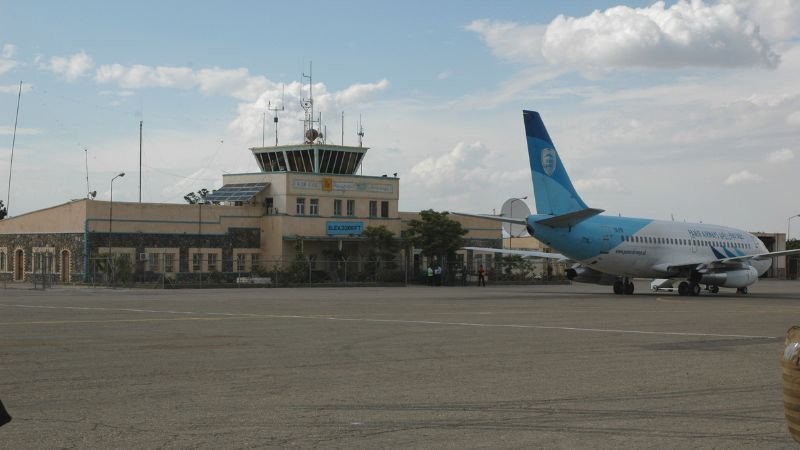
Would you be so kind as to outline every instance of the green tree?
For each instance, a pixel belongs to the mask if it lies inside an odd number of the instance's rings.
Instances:
[[[786,248],[787,250],[800,249],[800,239],[789,239],[786,243]]]
[[[366,238],[370,259],[376,259],[384,261],[390,261],[394,260],[399,249],[400,245],[393,232],[387,229],[384,225],[379,226],[369,226],[364,229],[362,236]]]
[[[423,255],[429,258],[437,258],[441,261],[445,259],[454,259],[455,251],[463,247],[463,237],[467,232],[460,223],[449,218],[447,212],[438,212],[431,209],[420,212],[421,220],[415,219],[411,220],[405,233],[405,238],[417,248],[421,249]]]

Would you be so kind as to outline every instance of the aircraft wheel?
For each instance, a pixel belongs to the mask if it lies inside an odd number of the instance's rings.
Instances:
[[[620,280],[616,280],[613,285],[613,290],[614,294],[619,295],[623,294],[624,290],[624,285],[622,281]]]
[[[683,281],[679,283],[678,290],[679,295],[683,296],[687,296],[689,293],[689,283],[685,281]]]
[[[624,284],[624,294],[627,295],[632,295],[634,292],[634,284],[631,282]]]
[[[747,294],[748,292],[748,288],[746,287],[742,287],[744,288],[738,288],[737,290],[737,294]]]
[[[716,294],[719,292],[719,287],[717,286],[711,286],[709,290],[710,290],[711,293]]]
[[[693,296],[699,296],[700,292],[701,292],[701,288],[699,284],[692,282],[694,283],[690,283],[689,288],[689,293]]]

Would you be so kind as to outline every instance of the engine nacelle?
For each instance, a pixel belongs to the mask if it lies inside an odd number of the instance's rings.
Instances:
[[[616,279],[616,277],[597,271],[593,269],[581,266],[575,266],[566,270],[566,275],[569,280],[582,283],[598,284],[603,285],[612,285]]]
[[[748,267],[746,268],[733,270],[725,272],[711,273],[702,275],[700,282],[704,284],[713,285],[730,288],[744,288],[757,282],[758,278],[758,273],[756,269],[752,267]]]

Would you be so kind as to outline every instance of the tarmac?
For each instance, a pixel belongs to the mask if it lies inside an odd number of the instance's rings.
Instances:
[[[689,298],[666,292],[653,293],[642,280],[633,296],[613,296],[610,287],[592,285],[452,287],[390,287],[198,290],[136,290],[57,287],[43,291],[12,285],[0,291],[0,398],[14,420],[0,428],[0,448],[438,448],[610,448],[796,448],[784,421],[780,359],[787,328],[800,322],[800,281],[763,281],[751,287],[749,296],[736,296],[731,290]]]

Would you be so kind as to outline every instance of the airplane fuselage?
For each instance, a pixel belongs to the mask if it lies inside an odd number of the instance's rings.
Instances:
[[[616,276],[652,278],[657,277],[672,277],[681,275],[672,267],[689,263],[703,264],[725,258],[767,253],[767,249],[759,239],[750,233],[733,228],[715,225],[599,215],[585,220],[571,227],[557,228],[535,223],[551,216],[534,214],[528,217],[529,230],[533,229],[533,236],[552,248],[591,269]],[[771,260],[753,260],[750,264],[760,276],[770,268]]]

